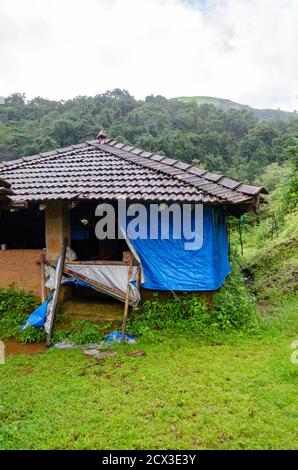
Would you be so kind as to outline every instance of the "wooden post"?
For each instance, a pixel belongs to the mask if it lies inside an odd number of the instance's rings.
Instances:
[[[141,279],[141,264],[138,264],[137,268],[136,279],[136,286],[138,290],[140,289]]]
[[[40,266],[41,264],[41,299],[42,303],[44,303],[46,299],[47,295],[46,297],[45,277],[44,269],[45,265],[45,255],[43,252],[41,255]]]
[[[239,236],[240,242],[241,252],[242,257],[244,253],[243,248],[242,230],[241,222],[241,218],[239,218],[238,224]]]
[[[186,314],[189,315],[187,308],[185,304],[178,295],[175,291],[171,290],[171,292],[175,299],[179,302],[183,309]]]
[[[206,294],[207,300],[207,304],[208,312],[211,313],[213,309],[213,296],[212,298],[213,291],[208,291]]]
[[[128,270],[128,277],[126,295],[125,299],[124,312],[122,325],[121,336],[120,341],[123,342],[125,337],[126,324],[127,320],[129,303],[130,280],[131,278],[133,266],[133,256],[131,256],[131,258]]]
[[[46,346],[49,346],[51,341],[52,333],[54,324],[55,316],[57,308],[59,292],[60,292],[61,283],[63,272],[65,260],[67,243],[67,239],[64,239],[60,257],[60,263],[58,267],[58,269],[55,288],[52,300],[50,306],[50,313],[49,311],[50,322],[49,329],[46,340]]]

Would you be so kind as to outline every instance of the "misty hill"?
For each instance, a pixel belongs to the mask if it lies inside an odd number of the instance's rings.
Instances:
[[[279,109],[276,110],[272,109],[259,109],[255,108],[232,101],[228,99],[224,99],[220,98],[204,96],[194,96],[190,97],[179,97],[175,99],[182,102],[189,103],[195,101],[198,105],[207,104],[211,104],[220,109],[226,111],[232,109],[252,111],[258,120],[265,121],[270,121],[278,119],[285,120],[290,120],[295,117],[295,113],[291,112],[284,111]]]

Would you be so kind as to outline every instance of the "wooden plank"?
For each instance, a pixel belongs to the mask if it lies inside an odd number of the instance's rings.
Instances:
[[[122,261],[113,261],[106,260],[102,261],[67,261],[67,265],[71,264],[72,265],[100,265],[123,266],[129,266],[129,262],[128,260]]]
[[[60,290],[63,271],[65,260],[67,243],[67,239],[64,239],[64,240],[61,251],[60,259],[61,261],[58,268],[57,276],[57,280],[52,300],[50,306],[50,310],[49,314],[50,318],[50,322],[49,329],[46,340],[46,345],[49,346],[51,341],[52,334],[54,323],[57,307],[58,302],[58,298]]]

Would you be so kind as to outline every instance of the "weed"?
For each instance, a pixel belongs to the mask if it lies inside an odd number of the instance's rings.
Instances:
[[[222,288],[213,296],[213,308],[209,311],[206,300],[198,294],[184,294],[180,295],[183,305],[173,298],[161,301],[156,293],[153,300],[147,301],[135,311],[131,321],[128,326],[128,330],[132,333],[154,339],[158,339],[162,333],[184,334],[191,336],[217,339],[224,332],[234,330],[252,331],[257,330],[260,324],[260,318],[255,299],[248,292],[244,278],[236,262],[233,267],[233,271]]]
[[[10,288],[0,289],[0,339],[6,339],[12,337],[25,338],[23,339],[29,338],[33,339],[33,330],[26,338],[26,334],[22,335],[19,326],[24,323],[31,312],[37,308],[39,302],[37,298],[31,294],[26,293],[20,289],[16,290]]]

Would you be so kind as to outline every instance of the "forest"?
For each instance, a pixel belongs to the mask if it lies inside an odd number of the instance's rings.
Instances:
[[[273,189],[287,170],[285,164],[288,157],[288,149],[298,136],[298,117],[294,114],[287,113],[287,118],[268,121],[258,120],[255,114],[249,110],[228,109],[224,111],[209,103],[198,104],[194,99],[186,102],[176,99],[167,99],[161,96],[148,96],[143,100],[137,100],[125,90],[117,89],[92,97],[81,96],[68,100],[55,101],[37,97],[28,101],[23,93],[16,93],[6,98],[0,106],[0,160],[7,160],[22,156],[31,155],[95,138],[100,128],[104,128],[109,136],[141,148],[170,156],[217,172],[224,173],[234,178],[265,185],[269,190]]]

